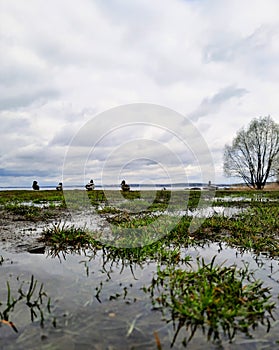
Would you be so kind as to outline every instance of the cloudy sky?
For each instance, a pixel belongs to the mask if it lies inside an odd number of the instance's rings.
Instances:
[[[210,167],[208,155],[204,158],[193,144],[199,144],[198,140],[205,140],[215,168],[215,183],[236,181],[223,177],[222,160],[224,145],[231,142],[237,131],[255,117],[269,115],[279,123],[279,2],[275,0],[85,0],[78,1],[60,0],[0,0],[0,135],[1,139],[0,158],[0,186],[30,185],[35,178],[42,185],[56,185],[62,178],[65,183],[82,184],[91,177],[98,183],[114,183],[124,176],[130,182],[182,181],[186,179],[193,181],[201,179],[198,169],[204,165]],[[181,126],[179,116],[169,113],[169,129],[163,115],[155,113],[141,124],[141,117],[132,113],[129,120],[123,119],[122,113],[106,114],[107,111],[119,106],[138,103],[162,106],[185,117],[186,123]],[[179,137],[180,129],[197,131],[195,139],[188,135],[187,146]],[[83,142],[84,126],[91,126],[85,140],[92,142]]]

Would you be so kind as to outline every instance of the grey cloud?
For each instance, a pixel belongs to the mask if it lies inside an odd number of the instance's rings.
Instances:
[[[57,90],[53,89],[47,89],[43,90],[31,93],[21,93],[17,94],[17,96],[0,97],[0,110],[7,110],[19,108],[28,106],[38,101],[44,103],[44,102],[59,96],[59,94]]]
[[[192,120],[198,120],[199,118],[204,116],[218,111],[222,104],[224,104],[224,103],[232,98],[239,98],[249,92],[245,89],[241,88],[237,88],[232,85],[231,85],[220,90],[210,98],[204,98],[199,107],[187,116]]]
[[[258,70],[267,69],[268,65],[266,66],[265,62],[266,60],[269,64],[271,60],[279,59],[277,53],[270,49],[271,44],[273,39],[278,40],[277,38],[279,31],[279,26],[267,26],[262,25],[254,31],[251,35],[241,38],[232,37],[231,33],[223,34],[222,39],[216,39],[215,43],[209,45],[203,50],[204,60],[206,63],[213,62],[225,62],[240,61],[250,69],[253,67]]]
[[[127,142],[138,139],[142,140],[151,138],[153,140],[157,140],[162,142],[170,139],[173,135],[160,127],[160,122],[158,126],[149,124],[146,122],[141,123],[137,121],[133,122],[129,121],[129,124],[126,120],[122,121],[120,115],[119,117],[119,123],[111,126],[112,119],[105,117],[102,119],[98,118],[96,123],[94,118],[92,119],[81,128],[74,130],[70,128],[65,130],[66,135],[69,132],[75,136],[70,146],[75,147],[98,147],[96,148],[105,147],[117,147],[125,142]],[[57,142],[61,139],[63,139],[63,130],[55,138],[52,142]],[[115,120],[119,116],[117,115],[115,115]]]
[[[134,160],[132,160],[126,164],[123,168],[125,170],[135,170],[137,171],[143,168],[144,168],[146,171],[148,167],[153,166],[155,165],[156,167],[157,162],[151,159],[145,158],[137,158]]]
[[[17,44],[11,44],[7,43],[3,44],[0,41],[0,50],[5,53],[0,58],[0,110],[6,110],[24,107],[26,107],[37,101],[43,102],[47,100],[55,98],[59,96],[58,89],[54,86],[51,69],[47,66],[45,62],[35,55],[33,49],[29,48],[24,41]]]
[[[18,169],[6,169],[0,168],[0,178],[1,176],[6,177],[49,177],[49,173],[48,169],[42,170],[37,170],[39,169],[33,170],[32,169],[26,170],[22,170],[21,168],[20,172]]]
[[[12,135],[24,132],[30,127],[31,123],[31,122],[27,117],[19,118],[12,118],[9,114],[9,117],[5,117],[4,115],[0,114],[1,132],[1,137],[5,136],[8,134]]]
[[[53,138],[49,143],[49,146],[55,146],[53,145],[64,146],[69,146],[71,141],[71,140],[76,133],[78,131],[71,125],[66,125],[58,131]]]
[[[17,84],[23,82],[30,81],[38,83],[40,83],[42,78],[42,73],[35,67],[30,66],[28,67],[20,66],[16,63],[10,62],[5,63],[1,62],[2,66],[0,69],[0,75],[1,85],[5,86],[5,88],[13,87]],[[7,52],[7,61],[11,60]]]
[[[160,145],[149,141],[139,142],[130,143],[113,153],[110,153],[115,150],[112,148],[107,150],[103,149],[99,152],[95,152],[91,155],[89,164],[92,160],[95,167],[97,161],[106,161],[105,168],[110,171],[121,168],[122,166],[130,168],[139,169],[143,167],[145,168],[157,164],[162,164],[163,166],[170,167],[177,165],[182,166],[186,164],[193,163],[193,157],[189,151],[186,148],[182,149],[177,149],[174,147],[168,149],[167,145]]]
[[[37,169],[38,171],[43,170],[47,168],[51,165],[54,170],[61,168],[63,163],[64,149],[56,148],[48,148],[42,145],[40,146],[32,144],[32,145],[23,146],[18,150],[15,149],[7,155],[3,156],[1,160],[2,164],[5,163],[6,169],[12,169],[20,171],[24,171],[27,169]]]

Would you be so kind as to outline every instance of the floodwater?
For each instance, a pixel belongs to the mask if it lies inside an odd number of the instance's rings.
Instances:
[[[153,309],[150,296],[141,289],[145,286],[149,286],[157,269],[157,264],[153,261],[145,261],[140,264],[114,256],[101,249],[94,251],[65,252],[58,255],[48,250],[41,254],[31,254],[25,251],[27,242],[22,242],[22,249],[15,249],[10,245],[0,241],[0,256],[3,260],[0,264],[0,299],[3,304],[0,308],[2,311],[7,299],[7,281],[9,281],[12,297],[16,298],[21,284],[28,286],[32,274],[37,281],[38,287],[43,283],[43,289],[51,300],[51,313],[48,312],[46,300],[42,308],[44,322],[42,327],[39,317],[31,320],[30,308],[21,300],[9,313],[9,320],[16,324],[17,333],[8,325],[0,323],[0,349],[59,349],[106,349],[110,350],[123,349],[158,349],[158,338],[163,349],[170,349],[177,325],[164,319],[160,311]],[[195,267],[196,257],[204,257],[206,264],[216,255],[215,264],[223,263],[228,266],[235,264],[241,268],[245,263],[249,263],[249,270],[254,271],[255,277],[263,281],[265,286],[272,289],[272,300],[278,304],[279,286],[279,266],[277,260],[270,259],[263,255],[257,257],[250,253],[232,249],[224,244],[207,244],[203,246],[195,246],[181,250],[181,255],[191,255]],[[279,331],[278,311],[276,309],[269,333],[266,326],[260,325],[251,331],[251,338],[239,332],[232,343],[225,339],[221,345],[208,342],[201,329],[196,332],[187,349],[259,349],[278,349]],[[205,208],[191,214],[198,216],[206,216],[215,214],[231,216],[239,212],[236,208],[214,207],[208,212]],[[182,327],[172,349],[184,349],[183,338],[190,335]],[[37,230],[30,231],[30,241],[39,236],[43,227],[37,227]],[[96,217],[94,229],[102,227],[103,223],[99,216]],[[82,215],[74,217],[76,227],[84,221]]]
[[[43,329],[38,321],[31,322],[29,309],[23,304],[16,305],[10,317],[18,329],[18,333],[14,332],[11,327],[4,325],[0,328],[1,349],[157,349],[154,333],[159,337],[163,349],[169,349],[174,335],[173,325],[164,321],[160,312],[152,310],[150,296],[144,293],[141,288],[149,285],[156,270],[156,264],[152,262],[145,262],[140,265],[121,260],[117,261],[112,260],[101,251],[93,255],[89,251],[79,254],[67,254],[53,257],[49,251],[44,254],[14,253],[6,251],[2,253],[4,261],[0,267],[0,301],[5,300],[7,292],[6,281],[10,281],[12,295],[16,295],[19,284],[23,281],[29,281],[32,274],[39,283],[43,283],[47,295],[51,297],[52,311],[50,315],[44,310],[45,321]],[[257,258],[249,253],[241,253],[224,245],[211,244],[203,247],[192,247],[182,252],[191,256],[194,262],[197,256],[202,256],[208,263],[216,255],[216,263],[235,264],[242,268],[244,263],[248,261],[250,270],[255,270],[255,277],[264,281],[265,285],[272,288],[273,301],[277,301],[279,290],[279,274],[278,261],[268,259],[263,256]],[[279,325],[277,320],[272,326],[271,330],[267,333],[265,327],[259,326],[252,332],[253,338],[248,338],[241,334],[237,334],[235,341],[231,344],[223,342],[224,349],[240,349],[244,346],[248,349],[275,349],[278,338]],[[220,349],[220,347],[207,342],[204,336],[200,330],[188,345],[188,349]],[[182,344],[183,338],[186,334],[186,330],[182,329],[174,345],[174,349],[184,348]],[[56,320],[56,327],[52,326],[54,316]],[[278,319],[278,312],[273,315]]]

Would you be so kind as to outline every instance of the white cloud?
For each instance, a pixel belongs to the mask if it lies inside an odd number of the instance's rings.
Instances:
[[[0,186],[16,182],[16,177],[28,173],[22,180],[28,185],[32,177],[40,173],[41,181],[58,182],[64,156],[71,139],[92,116],[113,107],[128,103],[154,103],[171,108],[192,118],[211,150],[217,171],[217,181],[224,181],[222,173],[222,151],[225,143],[229,143],[238,129],[247,124],[253,117],[270,114],[278,123],[279,101],[277,97],[278,92],[279,30],[279,4],[277,0],[233,1],[211,0],[200,1],[174,0],[94,1],[86,0],[78,1],[30,0],[26,3],[15,0],[2,0],[0,6],[0,110],[1,130],[0,172],[3,176]],[[98,151],[95,166],[100,170],[106,157],[122,139],[131,140],[143,131],[134,129],[123,130],[114,136],[110,133]],[[150,128],[145,130],[145,137],[169,146],[181,157],[184,152],[169,134]],[[135,169],[134,178],[142,176],[143,171],[132,162],[129,169],[130,173]],[[156,166],[146,165],[146,169],[152,169],[152,176],[156,177]],[[194,179],[195,171],[188,166],[189,176]],[[92,139],[98,138],[98,127],[93,131]],[[90,134],[83,142],[90,142]],[[126,160],[119,156],[118,163]],[[109,133],[111,125],[106,125]],[[144,149],[140,154],[144,159]]]

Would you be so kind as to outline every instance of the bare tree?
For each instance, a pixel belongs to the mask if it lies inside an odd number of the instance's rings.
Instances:
[[[253,119],[249,124],[247,129],[242,128],[237,134],[233,141],[231,146],[227,145],[225,146],[224,155],[224,171],[227,176],[241,177],[250,188],[259,189],[263,189],[268,178],[274,176],[278,175],[279,143],[279,125],[272,120],[270,116]]]

